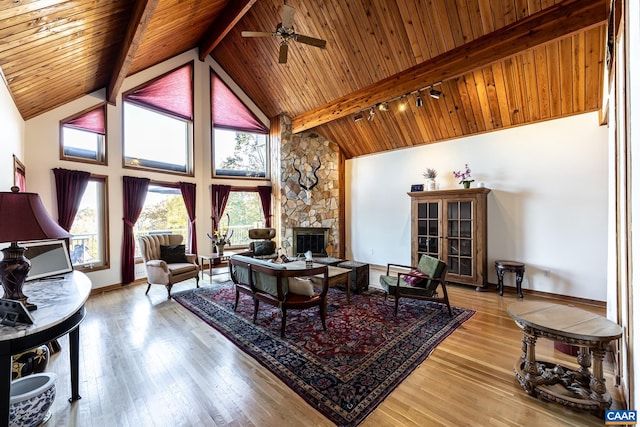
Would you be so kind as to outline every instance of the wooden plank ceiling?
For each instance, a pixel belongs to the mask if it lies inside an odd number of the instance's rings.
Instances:
[[[105,88],[112,103],[125,77],[197,46],[203,59],[209,52],[269,118],[283,113],[293,118],[294,131],[312,129],[339,143],[347,158],[428,143],[597,110],[601,104],[607,12],[605,0],[286,0],[286,4],[295,8],[294,25],[296,33],[327,40],[326,50],[291,41],[287,64],[278,64],[279,38],[242,38],[241,31],[274,31],[281,20],[284,0],[135,0],[20,0],[0,3],[0,63],[19,111],[26,120],[95,90]],[[443,93],[438,100],[421,92],[422,106],[416,106],[416,90],[442,82],[434,87]],[[389,111],[374,110],[373,120],[368,120],[369,108],[389,99]],[[402,94],[406,95],[407,110],[399,111]],[[364,120],[354,121],[354,113],[363,112]]]

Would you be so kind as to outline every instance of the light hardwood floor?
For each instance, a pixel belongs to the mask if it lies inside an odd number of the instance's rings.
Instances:
[[[167,300],[164,287],[154,285],[145,297],[146,284],[91,296],[87,304],[87,316],[81,326],[80,400],[70,405],[67,400],[70,394],[67,337],[61,338],[62,351],[54,356],[47,370],[59,373],[57,395],[47,427],[54,426],[330,426],[330,422],[252,358],[238,349],[219,333],[172,300]],[[475,309],[477,313],[442,343],[361,425],[366,426],[602,426],[604,421],[590,414],[573,411],[553,403],[544,402],[526,395],[515,379],[513,366],[521,351],[521,333],[505,310],[516,298],[513,288],[508,288],[501,299],[496,292],[478,292],[469,287],[449,286],[452,305]],[[554,351],[551,341],[540,340],[537,349],[540,356],[576,366],[574,358]],[[621,408],[618,392],[613,383],[611,362],[605,361],[607,385],[614,398],[614,407]],[[174,286],[174,292],[195,287],[195,280]],[[602,308],[576,305],[602,314]],[[209,279],[206,275],[200,285],[209,286]],[[216,281],[224,281],[226,275],[214,276]],[[372,270],[372,283],[377,283],[377,275]],[[526,299],[542,299],[525,294]]]

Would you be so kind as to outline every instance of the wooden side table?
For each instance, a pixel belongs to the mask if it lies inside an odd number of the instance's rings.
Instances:
[[[505,272],[511,272],[515,273],[516,277],[516,285],[517,291],[519,298],[523,298],[522,287],[521,289],[524,274],[525,270],[525,265],[524,263],[513,261],[499,260],[495,262],[495,266],[498,278],[497,290],[499,290],[499,295],[503,297],[503,280]]]
[[[617,324],[599,315],[573,307],[537,301],[521,301],[509,305],[507,311],[523,332],[522,349],[523,353],[517,361],[514,370],[516,377],[524,390],[530,395],[552,401],[574,409],[587,410],[600,417],[611,405],[612,399],[607,390],[602,366],[607,345],[622,336],[622,328]],[[581,346],[577,359],[580,368],[576,370],[551,362],[536,360],[535,349],[536,342],[539,337],[546,338],[559,342]]]

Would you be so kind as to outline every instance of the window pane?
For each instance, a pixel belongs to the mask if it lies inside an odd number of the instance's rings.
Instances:
[[[267,136],[263,134],[250,133],[232,130],[215,128],[214,131],[214,159],[215,175],[220,176],[266,177]]]
[[[103,135],[71,128],[63,127],[63,137],[64,155],[74,157],[102,161],[102,155],[99,151],[104,139]]]
[[[124,102],[124,148],[125,164],[131,166],[165,170],[184,173],[192,173],[191,158],[191,122],[163,114]]]
[[[176,188],[153,185],[149,185],[145,203],[139,218],[135,225],[136,245],[136,257],[141,256],[137,241],[139,236],[153,234],[179,234],[183,236],[182,243],[188,246],[188,217],[185,205],[180,190]]]
[[[248,229],[254,228],[264,227],[264,218],[260,202],[260,198],[257,192],[252,192],[232,191],[229,196],[222,220],[222,226],[226,227],[226,214],[229,214],[230,227],[230,233],[233,229],[233,234],[231,238],[231,246],[247,246],[251,240],[248,236]]]
[[[105,232],[106,216],[105,179],[92,179],[88,183],[87,187],[84,193],[77,213],[70,231],[72,235],[71,242],[71,261],[74,266],[84,266],[88,268],[93,268],[106,265],[106,237]]]

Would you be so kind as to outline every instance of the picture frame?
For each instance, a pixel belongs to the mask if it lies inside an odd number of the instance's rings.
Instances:
[[[424,191],[424,184],[415,184],[411,185],[411,192],[420,192]]]

